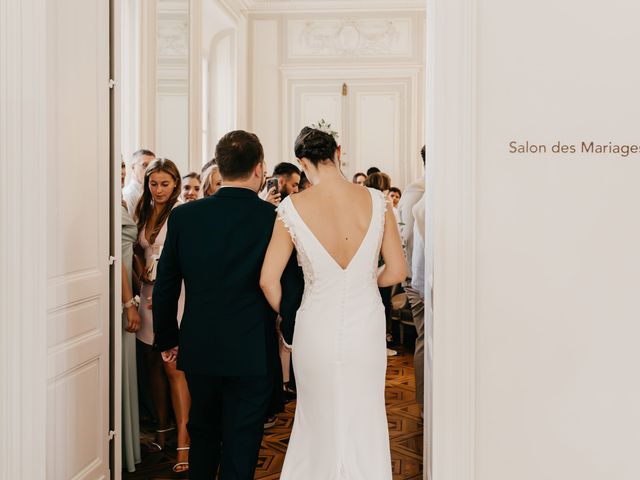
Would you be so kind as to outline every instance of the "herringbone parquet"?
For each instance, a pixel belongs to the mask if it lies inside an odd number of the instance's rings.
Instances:
[[[422,463],[423,425],[420,414],[420,409],[415,402],[415,390],[413,360],[412,354],[399,352],[399,356],[388,358],[386,399],[391,445],[394,480],[422,480]],[[255,480],[278,480],[287,446],[289,434],[292,426],[295,407],[295,401],[287,405],[284,413],[279,414],[277,424],[266,431],[259,457]],[[170,448],[163,452],[147,454],[135,473],[122,475],[125,480],[143,479],[152,480],[183,479],[188,478],[188,474],[176,474],[172,472],[171,467],[175,461],[174,452]],[[175,441],[168,446],[175,446]],[[147,433],[142,437],[151,435]]]

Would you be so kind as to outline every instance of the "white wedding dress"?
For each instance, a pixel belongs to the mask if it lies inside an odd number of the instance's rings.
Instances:
[[[377,285],[377,268],[384,227],[386,203],[381,191],[369,189],[372,199],[372,217],[365,237],[346,269],[341,268],[307,226],[288,196],[278,208],[278,218],[284,223],[294,242],[305,279],[304,296],[296,318],[292,357],[297,385],[297,404],[293,428],[280,480],[388,480],[392,479],[389,439],[384,396],[387,358],[385,315]]]

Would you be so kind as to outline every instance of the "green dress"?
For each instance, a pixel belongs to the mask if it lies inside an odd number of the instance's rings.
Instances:
[[[141,462],[140,435],[138,401],[136,354],[136,333],[127,332],[124,328],[127,324],[126,312],[123,312],[122,319],[122,432],[123,466],[130,472],[135,472],[135,465]],[[137,227],[127,210],[123,205],[122,210],[122,262],[125,267],[130,285],[132,285],[131,278],[133,255],[133,248],[137,238]]]

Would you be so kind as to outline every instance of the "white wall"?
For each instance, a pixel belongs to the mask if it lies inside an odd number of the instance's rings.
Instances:
[[[503,0],[469,1],[435,0],[431,9],[429,66],[430,70],[428,159],[435,248],[435,343],[434,479],[514,480],[603,479],[630,480],[640,478],[637,454],[640,443],[640,382],[638,378],[640,326],[637,301],[640,290],[640,216],[636,213],[640,202],[640,156],[551,153],[554,142],[580,145],[581,140],[637,144],[640,70],[633,60],[640,37],[635,20],[640,14],[639,4],[621,0],[604,3],[542,0],[531,4]],[[510,154],[508,143],[514,141],[549,145],[548,154]]]
[[[293,143],[301,128],[324,119],[338,132],[343,154],[343,170],[347,176],[376,165],[391,175],[395,185],[403,187],[422,172],[418,153],[423,143],[424,39],[424,11],[416,7],[404,10],[372,5],[345,8],[344,2],[323,5],[321,11],[262,11],[254,9],[249,15],[249,44],[251,48],[249,59],[249,126],[260,138],[265,148],[266,159],[270,167],[282,161],[295,161]]]
[[[158,157],[168,158],[175,162],[182,175],[189,171],[190,147],[189,129],[190,67],[190,34],[193,27],[190,20],[190,0],[154,0],[156,4],[156,29],[155,73],[156,77],[155,90],[155,141],[152,149]],[[149,84],[142,88],[150,88]]]
[[[216,144],[221,136],[235,128],[237,123],[237,78],[238,58],[237,53],[238,19],[217,0],[202,0],[201,54],[203,62],[203,73],[201,87],[201,97],[198,103],[202,109],[203,152],[201,160],[201,164],[206,162],[214,156]]]

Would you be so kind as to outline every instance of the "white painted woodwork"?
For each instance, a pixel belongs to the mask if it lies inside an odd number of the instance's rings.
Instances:
[[[48,150],[46,133],[47,123],[47,3],[43,0],[5,0],[0,3],[0,280],[0,430],[0,479],[46,479],[47,444],[46,440],[47,380],[46,365],[47,355],[46,288],[47,230],[45,222]]]
[[[191,140],[189,120],[190,104],[190,4],[189,0],[156,0],[156,38],[157,46],[155,54],[156,83],[155,94],[155,142],[152,149],[158,157],[169,158],[175,163],[182,174],[188,173]]]
[[[404,71],[380,70],[374,77],[369,69],[346,69],[336,68],[328,71],[289,69],[282,72],[285,79],[283,88],[287,90],[285,114],[288,118],[284,124],[288,127],[283,132],[282,151],[286,152],[285,158],[294,160],[293,143],[301,128],[324,119],[339,135],[338,141],[342,146],[343,154],[342,163],[343,171],[348,178],[358,171],[365,171],[372,166],[377,166],[390,175],[395,185],[402,188],[418,177],[421,167],[416,161],[421,145],[419,141],[419,106],[411,103],[410,99],[422,96],[417,91],[419,72],[417,68]],[[347,85],[347,95],[343,97],[343,82]]]
[[[573,143],[591,139],[604,143],[637,143],[640,70],[632,60],[640,35],[634,21],[640,14],[640,5],[620,0],[601,4],[544,0],[531,4],[494,0],[435,0],[429,4],[428,159],[435,248],[434,401],[433,478],[440,480],[639,479],[637,447],[640,443],[640,384],[637,380],[637,366],[640,362],[638,313],[640,220],[638,214],[640,165],[637,158],[612,155],[508,154],[508,142]]]
[[[122,61],[122,73],[118,87],[122,94],[120,122],[121,126],[121,151],[126,163],[130,161],[131,155],[137,150],[142,148],[140,136],[141,117],[141,80],[142,58],[141,52],[142,46],[142,2],[135,0],[120,0],[120,6],[121,10],[118,14],[121,21],[118,43],[125,46],[121,49]],[[132,170],[128,169],[128,174]]]
[[[411,58],[416,47],[412,41],[412,18],[392,18],[380,16],[371,18],[360,16],[354,17],[308,19],[291,19],[286,21],[287,43],[287,60],[292,61],[306,59],[317,61],[321,58],[343,57],[352,61],[370,61],[373,57],[385,62],[387,58]]]
[[[57,0],[49,2],[47,67],[48,89],[46,201],[43,205],[46,217],[47,299],[47,479],[107,478],[109,469],[108,443],[109,417],[109,199],[109,1],[105,0],[94,2]]]
[[[123,4],[123,0],[111,0],[112,21],[110,38],[112,59],[111,66],[111,78],[115,81],[111,93],[111,171],[113,180],[111,184],[111,199],[116,201],[110,204],[111,214],[111,222],[110,229],[111,251],[114,261],[111,272],[111,283],[110,298],[111,302],[110,349],[110,428],[114,433],[110,446],[110,467],[112,478],[119,479],[122,468],[123,453],[122,444],[122,354],[122,289],[117,287],[122,285],[121,254],[122,250],[121,209],[116,200],[121,198],[122,190],[120,179],[121,153],[124,149],[124,145],[127,137],[124,130],[129,126],[135,125],[135,138],[139,138],[139,124],[138,117],[134,116],[131,122],[124,122],[123,108],[126,100],[122,98],[127,76],[127,60],[129,53],[124,42],[127,38],[123,30],[132,27],[125,22],[125,13],[130,6]],[[139,5],[135,5],[136,35],[139,36]],[[138,101],[140,96],[138,91],[129,92]],[[139,104],[132,106],[134,112],[139,113]],[[139,48],[135,48],[135,54],[139,56]],[[139,46],[139,38],[135,45]],[[135,81],[139,79],[137,74]]]
[[[280,139],[283,132],[281,126],[285,117],[282,111],[284,107],[281,100],[278,55],[278,23],[272,20],[257,20],[252,23],[251,32],[252,36],[250,56],[252,78],[251,105],[250,114],[252,119],[249,128],[259,137],[264,149],[266,162],[271,169],[278,163],[286,159],[280,151]]]
[[[362,10],[364,5],[368,11],[409,11],[424,10],[425,6],[424,0],[368,0],[364,2],[361,0],[220,0],[231,5],[236,9],[242,11],[247,11],[251,13],[289,13],[293,12],[316,13],[322,13],[328,11],[342,11],[357,12]]]
[[[249,14],[253,49],[250,56],[252,109],[250,126],[262,140],[268,162],[295,161],[293,143],[301,128],[324,119],[338,132],[343,152],[343,170],[346,176],[375,165],[382,166],[392,177],[393,183],[402,188],[419,176],[421,169],[418,153],[423,143],[424,36],[424,12],[396,12],[390,15],[375,11],[374,7],[362,9],[355,16],[327,6],[322,13],[311,15],[303,13]],[[347,93],[343,95],[342,85],[347,84]]]
[[[221,32],[214,37],[211,43],[210,64],[210,79],[208,92],[211,96],[210,100],[206,103],[210,110],[209,123],[210,133],[208,140],[210,153],[203,160],[214,157],[216,142],[225,134],[234,129],[236,124],[236,97],[237,87],[235,63],[235,36],[233,28]]]

